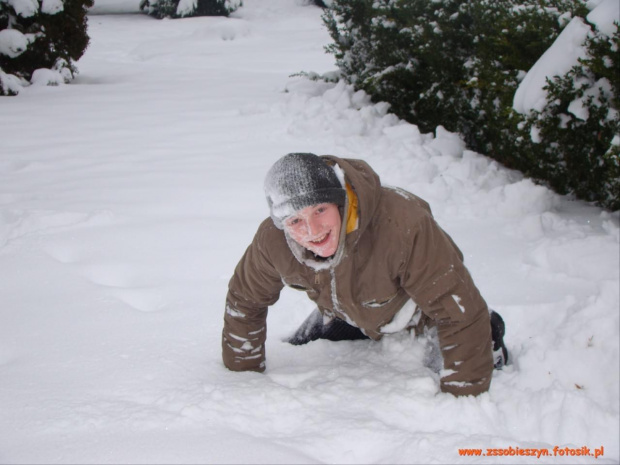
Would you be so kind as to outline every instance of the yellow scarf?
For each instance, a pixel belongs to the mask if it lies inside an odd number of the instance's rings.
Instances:
[[[354,231],[358,228],[358,198],[349,183],[347,181],[346,185],[346,189],[348,200],[348,210],[346,218],[346,232],[347,234]]]

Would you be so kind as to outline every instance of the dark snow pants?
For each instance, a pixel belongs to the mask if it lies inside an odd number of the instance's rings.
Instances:
[[[319,310],[315,309],[296,331],[287,341],[294,345],[302,345],[318,339],[324,339],[333,341],[370,339],[360,329],[351,325],[339,318],[335,318],[326,324],[323,324],[323,317]],[[508,352],[504,344],[503,337],[505,333],[505,324],[501,316],[496,312],[491,310],[490,317],[493,346],[494,365],[496,369],[502,368],[508,361]]]

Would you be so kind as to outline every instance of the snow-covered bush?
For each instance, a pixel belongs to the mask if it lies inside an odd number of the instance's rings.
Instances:
[[[580,0],[555,0],[543,9],[538,0],[521,1],[507,0],[477,0],[465,2],[457,0],[334,0],[323,18],[334,41],[328,48],[335,56],[346,80],[370,94],[374,100],[390,102],[392,112],[417,125],[424,131],[433,131],[439,124],[454,132],[460,132],[474,149],[482,149],[487,141],[481,131],[487,121],[494,121],[499,113],[511,107],[512,97],[519,79],[553,41],[563,25],[560,16],[585,7]]]
[[[388,102],[393,113],[429,132],[441,125],[450,131],[460,133],[470,148],[490,156],[512,168],[516,168],[564,193],[573,192],[580,198],[596,201],[607,206],[617,205],[594,193],[601,190],[602,178],[609,196],[619,188],[610,176],[616,173],[618,145],[612,145],[615,121],[613,73],[617,73],[618,48],[611,40],[600,38],[590,44],[593,69],[574,70],[571,76],[550,85],[548,106],[530,117],[528,125],[524,125],[525,116],[512,109],[515,93],[528,72],[552,45],[565,27],[575,18],[587,16],[589,11],[584,0],[471,0],[334,0],[323,18],[333,40],[327,50],[333,54],[345,80],[372,96],[373,100]],[[537,145],[523,140],[522,133],[533,127],[548,142]],[[577,98],[590,116],[586,122],[566,109]],[[589,173],[586,181],[576,182],[585,168]],[[573,80],[580,83],[574,90],[565,87]],[[573,163],[567,160],[572,156],[581,160]]]
[[[54,85],[70,81],[77,71],[74,63],[82,56],[88,45],[86,10],[93,5],[93,0],[0,0],[0,95],[16,95],[22,87],[33,83]]]
[[[515,129],[519,119],[512,110],[514,95],[525,74],[545,52],[572,17],[588,13],[582,0],[561,0],[552,2],[501,0],[484,0],[465,3],[460,11],[471,19],[470,31],[472,43],[462,71],[464,77],[463,100],[458,130],[473,149],[489,155],[511,167],[515,167],[513,156]]]
[[[331,1],[329,0],[308,0],[308,3],[311,4],[318,6],[322,8],[326,8],[331,5]]]
[[[150,15],[160,19],[165,18],[176,18],[196,16],[227,16],[243,4],[241,0],[141,0],[139,8]]]
[[[546,80],[544,105],[534,104],[533,108],[524,108],[525,121],[521,123],[522,137],[518,139],[516,155],[527,174],[546,181],[559,193],[574,193],[577,197],[600,204],[613,210],[620,209],[620,31],[617,21],[614,26],[614,31],[606,34],[593,24],[591,30],[579,18],[575,18],[587,31],[587,38],[584,44],[585,56],[578,58],[578,63],[563,75]]]

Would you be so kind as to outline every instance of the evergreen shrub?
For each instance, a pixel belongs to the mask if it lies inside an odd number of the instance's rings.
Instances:
[[[595,202],[612,210],[620,210],[620,29],[616,22],[616,30],[611,38],[595,30],[586,41],[587,55],[565,75],[549,79],[544,89],[547,93],[547,103],[542,111],[533,110],[529,112],[519,126],[521,134],[517,141],[516,159],[526,173],[534,178],[546,180],[551,187],[563,194],[571,193],[582,199]]]
[[[58,78],[68,83],[78,71],[74,64],[84,53],[89,43],[87,32],[87,9],[93,5],[93,0],[59,0],[42,3],[37,1],[15,0],[0,0],[0,95],[16,95],[21,87],[29,84],[36,70],[42,69],[56,71],[47,74],[50,84],[58,83]]]
[[[556,137],[550,142],[537,145],[526,141],[523,135],[528,129],[524,116],[516,113],[512,108],[515,91],[527,72],[553,43],[565,25],[575,16],[584,17],[590,12],[582,0],[473,0],[465,2],[454,0],[333,0],[322,18],[334,42],[326,48],[334,56],[344,79],[370,95],[374,101],[388,101],[393,113],[430,133],[440,124],[450,131],[460,133],[470,148],[490,156],[511,168],[515,168],[563,193],[571,192],[582,198],[607,206],[613,206],[595,187],[596,182],[560,184],[556,176],[550,173],[551,154],[549,163],[541,163],[536,159],[543,146],[559,144],[558,151],[566,150],[561,146],[569,140]],[[599,60],[603,49],[608,57],[610,44],[599,41],[597,47],[592,44],[592,60]],[[602,132],[600,145],[611,146],[610,129]],[[601,97],[592,99],[591,104],[597,105],[610,95],[619,95],[612,90]],[[597,145],[591,137],[581,137],[581,144]],[[604,159],[614,160],[613,147]],[[534,115],[531,124],[546,116]],[[591,118],[606,111],[591,111]],[[611,128],[614,124],[612,116],[606,124]],[[571,170],[578,165],[568,163]]]
[[[141,0],[139,8],[148,14],[159,19],[168,18],[177,18],[199,16],[227,16],[243,4],[240,0]]]

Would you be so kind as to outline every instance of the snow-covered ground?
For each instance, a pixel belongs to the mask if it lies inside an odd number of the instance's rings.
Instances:
[[[322,73],[334,70],[333,58],[322,51],[330,39],[321,22],[319,9],[297,0],[247,0],[232,18],[200,18],[158,21],[144,15],[92,15],[89,21],[91,46],[78,64],[81,74],[71,85],[30,88],[0,102],[0,463],[617,463],[619,459],[619,216],[559,196],[464,148],[458,137],[439,129],[435,135],[421,133],[342,84],[317,83],[289,75],[305,70]],[[268,213],[262,194],[262,178],[275,159],[292,150],[366,159],[388,184],[401,186],[429,200],[440,224],[455,238],[484,297],[505,318],[512,364],[494,376],[490,392],[476,398],[457,398],[439,392],[436,375],[423,366],[424,342],[400,333],[380,341],[316,342],[298,348],[282,342],[313,308],[304,294],[287,290],[270,312],[266,373],[231,373],[220,360],[220,338],[227,281],[259,223]],[[551,456],[460,457],[462,448],[549,449]],[[553,447],[601,449],[602,457],[553,456]],[[98,13],[105,13],[106,0],[97,0]]]

